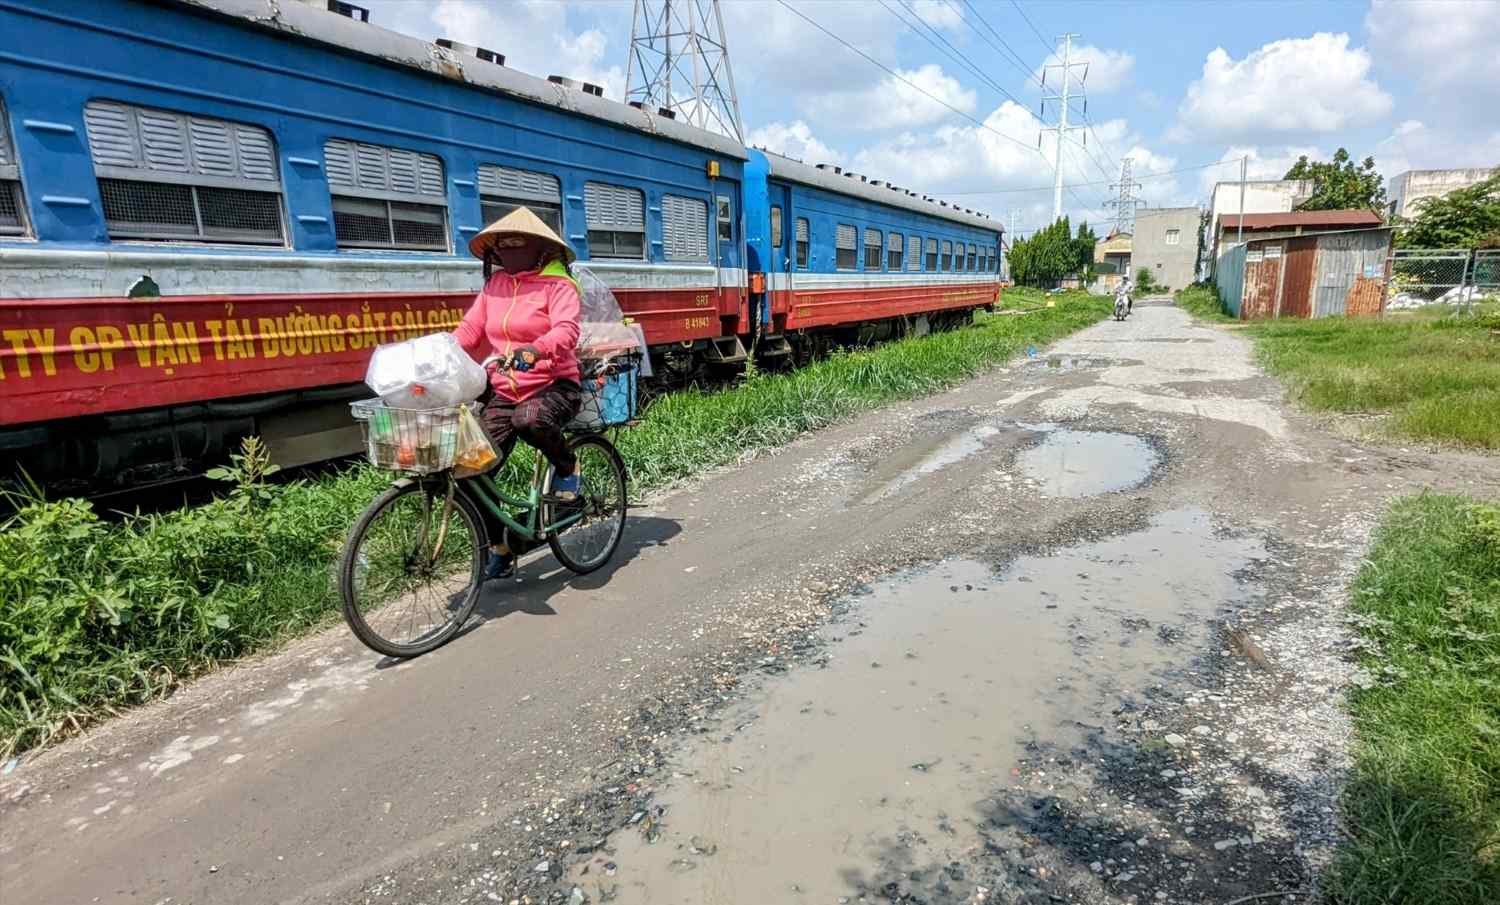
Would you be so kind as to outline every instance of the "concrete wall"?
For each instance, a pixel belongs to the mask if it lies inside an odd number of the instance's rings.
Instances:
[[[1421,199],[1439,197],[1453,191],[1471,186],[1488,178],[1494,170],[1490,169],[1476,168],[1469,169],[1429,170],[1407,171],[1389,180],[1388,191],[1388,213],[1393,216],[1412,217],[1419,211],[1413,205]]]
[[[1181,289],[1192,283],[1196,278],[1200,212],[1196,207],[1180,208],[1138,209],[1136,214],[1132,256],[1132,275],[1142,267],[1151,268],[1155,281],[1174,290]],[[1177,230],[1176,244],[1168,244],[1168,235],[1171,230]]]
[[[1313,183],[1308,180],[1273,180],[1269,181],[1246,181],[1245,186],[1243,213],[1272,213],[1292,211],[1297,204],[1311,196],[1314,189]],[[1210,210],[1211,234],[1217,234],[1220,218],[1225,215],[1234,215],[1240,213],[1240,183],[1226,181],[1215,184]]]

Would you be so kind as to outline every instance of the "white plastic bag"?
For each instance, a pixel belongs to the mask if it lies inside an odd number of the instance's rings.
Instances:
[[[645,351],[644,337],[637,325],[627,324],[617,300],[609,286],[586,266],[576,263],[571,266],[571,272],[580,289],[580,333],[576,353],[579,359],[606,362],[621,354]]]
[[[463,349],[451,333],[430,334],[402,342],[378,346],[371,358],[365,377],[366,384],[390,406],[396,408],[430,409],[447,407],[477,399],[484,391],[486,380],[484,370]]]

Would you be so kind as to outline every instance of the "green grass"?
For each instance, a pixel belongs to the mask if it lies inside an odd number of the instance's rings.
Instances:
[[[1214,322],[1224,322],[1233,323],[1238,321],[1225,311],[1215,289],[1210,286],[1194,285],[1178,291],[1174,296],[1176,305],[1201,319]]]
[[[1295,401],[1312,410],[1383,416],[1382,425],[1393,436],[1489,449],[1500,449],[1500,340],[1489,332],[1500,325],[1494,317],[1390,318],[1365,320],[1324,319],[1259,321],[1246,329],[1256,339],[1258,357],[1267,370],[1285,380]]]
[[[206,505],[168,513],[104,522],[82,501],[29,502],[0,531],[0,759],[77,730],[109,713],[168,694],[183,682],[224,662],[267,648],[332,619],[337,607],[331,567],[350,523],[390,478],[365,466],[326,478],[275,485],[246,481],[228,496]],[[1057,307],[1019,314],[980,315],[972,327],[840,354],[791,373],[759,373],[738,386],[718,392],[687,391],[665,395],[650,406],[641,425],[617,438],[638,495],[884,404],[938,391],[996,366],[1031,345],[1042,346],[1108,316],[1109,302],[1072,292],[1053,297]],[[522,448],[506,467],[506,479],[517,484],[528,479],[531,459]],[[1023,291],[1010,294],[1008,304],[1032,307],[1046,302]]]
[[[1352,694],[1350,705],[1355,727],[1354,770],[1342,804],[1349,836],[1324,882],[1332,900],[1343,905],[1385,905],[1398,902],[1491,905],[1500,901],[1500,508],[1459,497],[1424,494],[1397,502],[1386,519],[1354,587],[1353,617],[1365,644],[1361,662],[1375,683]]]

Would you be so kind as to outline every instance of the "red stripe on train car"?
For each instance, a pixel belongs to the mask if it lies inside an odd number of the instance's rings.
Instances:
[[[317,387],[361,381],[373,346],[455,327],[474,297],[470,292],[436,293],[205,295],[152,299],[96,298],[9,300],[0,302],[0,426]],[[740,306],[741,293],[734,289],[712,290],[618,290],[623,311],[641,324],[650,345],[723,336],[722,305]]]
[[[981,283],[943,286],[918,286],[805,290],[782,290],[774,294],[783,298],[773,301],[773,306],[787,310],[786,329],[806,329],[959,308],[971,308],[992,304],[998,299],[999,283]]]

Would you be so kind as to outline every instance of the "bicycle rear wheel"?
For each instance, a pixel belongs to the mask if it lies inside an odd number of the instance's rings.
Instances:
[[[571,502],[545,502],[543,509],[543,525],[552,524],[575,512],[582,512],[582,518],[563,529],[548,536],[548,542],[558,561],[575,573],[586,574],[603,566],[612,557],[623,535],[627,509],[627,479],[625,467],[613,445],[601,435],[583,435],[573,439],[569,446],[577,459],[580,478],[579,499]],[[547,494],[551,494],[554,472],[549,466],[544,485]]]
[[[343,613],[354,634],[371,649],[388,656],[405,658],[427,653],[449,640],[470,617],[480,595],[486,536],[477,512],[463,493],[454,489],[451,507],[446,504],[448,485],[401,480],[377,498],[354,525],[344,549],[339,576]]]

